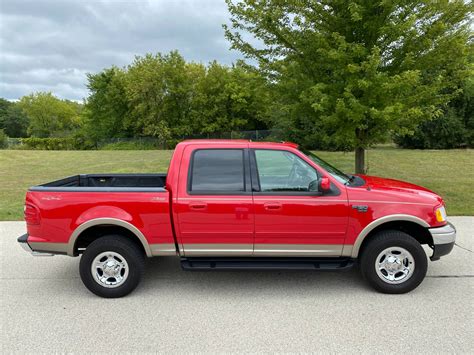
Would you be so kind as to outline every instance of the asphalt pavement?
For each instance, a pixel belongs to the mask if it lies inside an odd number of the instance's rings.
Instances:
[[[428,276],[416,290],[404,295],[386,295],[377,293],[367,286],[356,269],[345,272],[284,271],[248,271],[186,272],[181,270],[178,258],[164,257],[149,260],[146,275],[140,286],[130,295],[121,299],[102,299],[92,294],[83,286],[78,273],[79,259],[64,256],[33,257],[23,251],[15,239],[26,231],[23,222],[0,222],[1,353],[22,352],[161,352],[165,353],[292,352],[323,352],[474,353],[474,282],[473,253],[474,217],[450,217],[458,230],[457,244],[451,254],[429,264]]]

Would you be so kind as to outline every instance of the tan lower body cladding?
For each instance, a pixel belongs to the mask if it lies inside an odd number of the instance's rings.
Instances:
[[[186,244],[179,249],[182,256],[205,257],[226,257],[230,256],[241,257],[249,256],[270,257],[332,257],[351,256],[352,249],[352,245],[309,244],[233,244],[222,243],[218,244]],[[29,245],[33,251],[56,254],[67,254],[68,250],[68,243],[54,243],[30,242]],[[176,246],[172,243],[163,243],[159,244],[150,244],[151,256],[170,256],[177,255]]]

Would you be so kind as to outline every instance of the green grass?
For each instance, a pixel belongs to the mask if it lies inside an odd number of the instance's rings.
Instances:
[[[0,150],[0,220],[21,220],[25,194],[28,187],[34,185],[81,173],[93,173],[166,172],[172,151],[145,150],[137,151],[46,151]],[[368,174],[404,180],[427,187],[438,193],[446,200],[449,215],[474,215],[474,150],[451,150],[433,151],[405,150],[386,147],[368,151]],[[315,152],[321,157],[346,172],[353,172],[353,153],[332,152]]]

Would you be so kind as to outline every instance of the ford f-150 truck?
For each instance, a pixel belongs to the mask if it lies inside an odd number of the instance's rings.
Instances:
[[[271,143],[240,140],[191,140],[178,144],[173,154],[167,174],[113,174],[77,175],[30,188],[27,193],[24,213],[28,232],[17,240],[25,249],[35,255],[58,255],[81,256],[79,271],[82,281],[89,290],[102,297],[121,297],[131,292],[138,285],[144,271],[145,257],[179,256],[183,270],[281,269],[342,270],[358,264],[365,279],[378,291],[388,293],[403,293],[411,291],[421,283],[427,271],[428,259],[422,244],[432,248],[431,261],[451,252],[455,242],[456,230],[446,219],[445,207],[442,198],[430,190],[406,182],[363,175],[347,175],[311,153],[300,149],[293,143]]]

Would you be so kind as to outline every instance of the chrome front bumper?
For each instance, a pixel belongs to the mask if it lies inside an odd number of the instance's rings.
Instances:
[[[454,246],[456,237],[456,229],[452,224],[448,222],[448,224],[442,227],[432,228],[428,229],[432,237],[433,241],[433,254],[430,259],[433,261],[438,260],[442,256],[449,254],[452,250]]]

